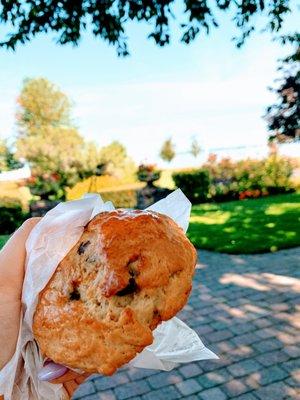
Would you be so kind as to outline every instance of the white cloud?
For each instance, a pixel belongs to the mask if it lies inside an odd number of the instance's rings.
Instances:
[[[182,150],[189,146],[191,136],[197,135],[202,146],[211,147],[223,147],[242,144],[265,143],[266,134],[265,125],[261,118],[265,107],[272,100],[272,96],[266,89],[267,80],[264,74],[257,75],[254,68],[253,73],[249,72],[231,77],[225,80],[213,79],[209,82],[192,80],[182,82],[154,82],[97,86],[92,88],[76,88],[70,93],[75,102],[74,114],[81,130],[87,137],[95,139],[100,143],[106,143],[116,138],[124,142],[137,160],[155,158],[164,139],[169,136],[173,136],[174,140]]]
[[[265,144],[267,134],[265,123],[261,117],[266,106],[273,100],[273,95],[266,89],[275,76],[275,51],[273,47],[261,46],[259,52],[252,50],[242,53],[236,53],[236,59],[228,57],[225,69],[223,65],[214,63],[209,70],[207,61],[201,71],[200,57],[195,56],[195,66],[193,75],[184,79],[174,80],[174,74],[170,74],[170,79],[142,80],[141,76],[134,82],[130,83],[98,84],[81,86],[75,83],[61,88],[74,100],[73,117],[81,132],[86,138],[95,140],[102,145],[117,139],[124,143],[137,161],[145,159],[158,161],[158,153],[162,143],[167,137],[172,136],[180,152],[188,149],[192,136],[197,136],[201,146],[205,148],[237,146],[244,144]],[[15,104],[18,88],[16,80],[6,81],[0,99],[0,136],[12,135],[14,126]],[[193,163],[194,159],[178,156],[177,163]]]

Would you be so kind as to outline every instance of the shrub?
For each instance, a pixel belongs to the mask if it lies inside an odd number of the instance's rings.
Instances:
[[[269,158],[265,160],[265,174],[264,181],[266,189],[270,192],[273,191],[280,193],[287,191],[292,188],[291,178],[293,171],[293,165],[291,160],[287,158],[283,157],[278,157],[275,153],[269,157]]]
[[[142,182],[152,182],[156,181],[160,178],[161,172],[162,171],[157,170],[156,166],[155,165],[147,164],[149,165],[144,164],[140,164],[138,168],[137,175],[138,180]]]
[[[203,167],[209,171],[211,178],[211,183],[209,192],[209,196],[217,201],[236,199],[254,198],[269,194],[284,193],[293,191],[293,186],[290,179],[293,169],[293,165],[291,160],[287,158],[278,156],[277,154],[271,154],[268,158],[261,160],[253,160],[249,159],[234,162],[226,157],[218,162],[215,157],[210,157],[207,163]]]
[[[137,204],[137,191],[134,189],[122,189],[120,190],[116,189],[114,190],[100,191],[99,193],[104,201],[112,201],[112,202],[116,208],[136,208]]]
[[[16,198],[13,202],[12,198],[8,200],[3,198],[0,202],[0,234],[10,234],[16,230],[24,221],[27,217],[27,214],[23,212],[22,208],[22,204]]]
[[[205,201],[207,198],[209,190],[210,180],[208,171],[204,170],[191,170],[189,171],[176,172],[172,175],[176,186],[181,189],[193,204],[196,204]]]
[[[55,173],[45,173],[39,176],[34,175],[27,179],[27,185],[30,190],[31,194],[35,196],[39,196],[43,200],[55,200],[64,199],[65,194],[65,190],[62,182],[62,178],[59,174]]]

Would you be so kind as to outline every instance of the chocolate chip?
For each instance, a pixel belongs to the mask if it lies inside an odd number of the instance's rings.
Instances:
[[[124,296],[130,294],[131,294],[137,291],[138,287],[136,283],[134,278],[130,278],[129,281],[128,285],[123,289],[116,293],[117,296]]]
[[[83,254],[88,246],[89,246],[90,242],[91,241],[85,241],[87,242],[82,242],[79,247],[77,251],[79,255]]]
[[[77,288],[73,288],[75,289],[71,292],[69,296],[70,300],[80,300],[80,294]]]

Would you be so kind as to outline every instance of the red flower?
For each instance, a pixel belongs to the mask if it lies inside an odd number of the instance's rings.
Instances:
[[[36,177],[32,176],[28,178],[27,181],[28,184],[35,184],[37,179]]]
[[[56,182],[59,181],[60,177],[61,176],[57,173],[52,173],[51,176],[52,181]]]

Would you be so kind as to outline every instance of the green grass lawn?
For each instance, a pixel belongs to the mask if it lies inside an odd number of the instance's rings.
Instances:
[[[191,220],[188,235],[190,239],[196,247],[221,252],[237,254],[246,254],[273,251],[285,248],[300,246],[300,193],[272,196],[256,199],[252,199],[241,201],[234,201],[223,203],[209,203],[193,206]]]
[[[9,235],[0,235],[0,249],[2,248],[8,239],[9,237]]]

